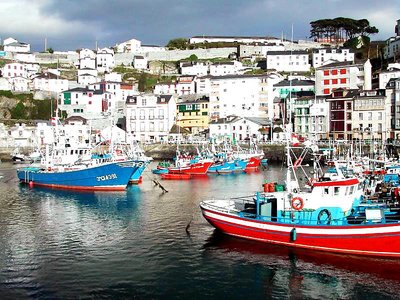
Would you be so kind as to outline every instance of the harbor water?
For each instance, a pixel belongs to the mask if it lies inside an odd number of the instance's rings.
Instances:
[[[104,298],[119,299],[338,299],[400,299],[400,260],[339,255],[292,249],[229,237],[216,232],[202,217],[198,204],[205,199],[249,195],[261,189],[265,180],[283,182],[285,171],[280,165],[270,166],[259,172],[247,174],[215,175],[180,181],[163,181],[149,171],[155,163],[144,172],[142,184],[129,186],[125,192],[111,193],[86,193],[72,192],[20,185],[16,178],[15,166],[3,163],[0,168],[0,299],[100,299]],[[157,179],[168,192],[164,193],[152,180]]]

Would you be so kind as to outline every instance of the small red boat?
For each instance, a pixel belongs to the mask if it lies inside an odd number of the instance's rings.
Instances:
[[[160,175],[162,179],[171,180],[188,180],[192,177],[191,176],[190,174],[180,173],[167,173],[163,174],[160,174]]]
[[[245,172],[258,171],[261,163],[261,159],[257,157],[251,157],[248,162],[245,169]]]

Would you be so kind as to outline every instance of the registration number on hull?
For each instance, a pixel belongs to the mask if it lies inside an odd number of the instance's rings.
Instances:
[[[110,174],[101,176],[97,176],[97,181],[103,181],[115,179],[117,178],[117,175],[114,173]]]

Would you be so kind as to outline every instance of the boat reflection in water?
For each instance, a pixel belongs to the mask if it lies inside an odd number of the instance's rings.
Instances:
[[[263,287],[263,293],[269,298],[285,298],[290,297],[310,299],[371,299],[382,298],[383,294],[390,298],[397,297],[400,289],[400,260],[346,255],[292,248],[242,239],[229,236],[215,230],[203,246],[204,254],[207,260],[214,258],[214,263],[224,265],[228,272],[239,272],[239,266],[253,268],[255,264],[258,271],[250,278],[244,278],[242,283],[257,288]]]

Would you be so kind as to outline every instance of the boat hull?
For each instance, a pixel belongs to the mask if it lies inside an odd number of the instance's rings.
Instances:
[[[122,162],[109,163],[91,167],[85,167],[80,169],[70,170],[56,170],[50,171],[37,168],[22,168],[17,171],[17,176],[21,183],[26,183],[32,185],[42,186],[54,188],[74,190],[107,191],[125,190],[131,176],[142,164],[142,162],[130,161]]]
[[[256,157],[251,157],[248,162],[245,169],[246,172],[258,171],[261,163],[261,159]]]
[[[237,172],[242,172],[246,169],[247,161],[239,160],[237,161],[228,161],[222,164],[215,164],[211,165],[207,172],[209,173],[222,174],[227,174]]]
[[[129,183],[132,184],[138,184],[142,182],[142,175],[145,169],[148,164],[149,163],[143,163],[142,165],[138,167],[136,171],[134,171],[129,180]]]
[[[160,175],[162,179],[171,180],[188,180],[192,177],[191,176],[190,174],[169,173],[165,173],[167,174],[160,174]]]
[[[300,226],[255,220],[255,219],[244,218],[225,212],[221,212],[210,209],[201,204],[202,213],[205,219],[213,226],[220,231],[226,234],[247,239],[299,248],[338,253],[360,255],[387,257],[400,257],[400,223],[392,224],[356,225],[357,226]]]
[[[181,174],[200,175],[205,175],[212,164],[213,162],[209,161],[211,162],[201,162],[193,163],[188,166],[182,167],[174,167],[168,168],[168,173]]]

